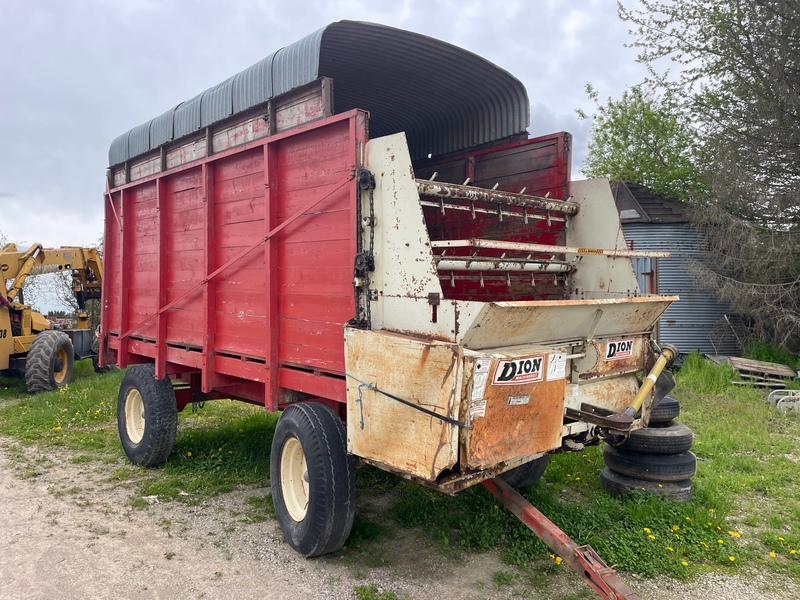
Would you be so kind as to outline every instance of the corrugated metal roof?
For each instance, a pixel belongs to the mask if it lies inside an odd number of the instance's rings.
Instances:
[[[631,182],[623,182],[613,181],[611,185],[620,218],[623,223],[643,222],[668,223],[685,223],[689,221],[686,206],[678,202],[669,200],[653,192],[644,186]]]
[[[433,38],[395,28],[364,22],[341,21],[329,25],[274,53],[252,66],[156,118],[158,125],[149,128],[148,148],[143,151],[139,142],[132,146],[128,132],[114,140],[109,151],[109,163],[113,166],[170,141],[169,132],[177,139],[324,76],[334,80],[334,113],[358,108],[370,111],[370,133],[373,138],[405,130],[413,158],[438,155],[522,134],[529,124],[529,103],[527,93],[521,82],[505,71],[473,53]]]
[[[657,293],[664,295],[679,295],[681,300],[671,305],[659,320],[658,342],[675,344],[683,354],[696,350],[702,353],[732,355],[738,354],[736,339],[725,320],[730,310],[728,305],[720,302],[696,283],[688,269],[689,260],[700,258],[706,247],[705,236],[701,230],[684,223],[625,223],[622,228],[627,241],[632,241],[635,250],[669,251],[673,255],[668,259],[658,259],[657,270]],[[634,261],[634,267],[639,278],[644,270],[652,266],[642,261]]]

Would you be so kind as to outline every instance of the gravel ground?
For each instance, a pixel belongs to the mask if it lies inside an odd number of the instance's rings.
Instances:
[[[11,459],[10,442],[0,438],[0,599],[80,599],[267,598],[356,599],[355,587],[370,584],[416,600],[503,598],[520,597],[548,599],[567,597],[592,598],[578,576],[565,569],[537,586],[520,582],[497,589],[492,580],[497,571],[511,571],[496,553],[472,554],[461,560],[447,558],[418,532],[404,529],[371,554],[302,559],[285,544],[275,521],[255,522],[247,517],[247,497],[267,495],[268,488],[244,489],[193,505],[178,503],[156,503],[143,510],[129,507],[130,489],[109,480],[110,467],[98,463],[72,464],[66,455],[44,457],[34,450],[25,450],[25,459]],[[800,597],[799,582],[770,575],[735,576],[708,574],[688,584],[665,578],[642,580],[626,575],[622,578],[645,599],[795,600]],[[383,567],[378,559],[384,551],[392,557]]]

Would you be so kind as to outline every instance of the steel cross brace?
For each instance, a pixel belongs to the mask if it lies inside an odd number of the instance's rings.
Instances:
[[[614,569],[608,566],[590,545],[579,546],[552,522],[503,480],[497,478],[482,481],[483,485],[506,507],[516,516],[575,571],[583,578],[587,585],[593,589],[600,596],[609,600],[640,600],[639,596],[619,578]]]

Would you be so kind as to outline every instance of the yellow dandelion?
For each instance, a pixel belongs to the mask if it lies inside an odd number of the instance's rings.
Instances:
[[[728,557],[729,561],[734,562],[736,560],[735,557],[736,556],[730,556]]]
[[[670,552],[674,552],[674,549],[672,547],[668,546],[667,549]]]
[[[579,477],[575,477],[574,481],[575,480],[576,481],[580,481],[581,478]]]
[[[781,537],[776,538],[780,541],[784,541],[786,540],[782,537]]]
[[[792,555],[796,554],[796,550],[795,549],[791,549],[793,550],[790,550],[790,554]]]
[[[706,543],[703,541],[700,542],[700,543],[703,547],[707,549],[708,547],[707,543]]]
[[[647,527],[643,528],[643,530],[644,532],[649,534],[650,532],[651,534],[651,530],[648,528]]]
[[[739,531],[735,531],[729,530],[728,533],[731,537],[739,538],[741,537],[741,533]]]
[[[685,516],[685,520],[687,521],[691,521],[691,518],[689,516]]]
[[[713,523],[709,521],[708,523],[707,521],[707,525],[711,527],[713,526]]]
[[[652,540],[656,539],[655,538],[655,536],[651,534],[647,536],[649,537],[648,538]]]
[[[551,559],[555,559],[555,555],[551,553],[550,555],[549,555]]]
[[[228,454],[231,455],[234,453],[232,451],[228,451]]]
[[[192,456],[192,452],[190,451],[188,452],[187,453],[187,457],[191,457]]]
[[[497,504],[495,504],[493,508],[495,509],[493,510],[498,510],[499,508]]]
[[[569,473],[566,474],[567,477],[571,477],[571,474]]]
[[[563,559],[559,556],[556,556],[555,561],[556,565],[560,565],[561,564]]]
[[[220,447],[219,449],[218,447],[218,452],[222,452],[223,449]]]
[[[719,539],[717,540],[718,544],[724,544],[724,541],[721,539]]]
[[[218,458],[218,462],[221,463],[224,461],[220,458],[219,460]]]
[[[776,557],[776,553],[773,551],[772,551],[769,553],[770,557],[774,558]]]
[[[660,482],[658,485],[659,488],[663,488],[663,486]]]
[[[674,525],[671,527],[671,531],[674,532],[675,532],[679,531],[680,527],[678,525]]]
[[[682,566],[686,567],[688,566],[688,562],[686,561],[682,561],[681,564]]]

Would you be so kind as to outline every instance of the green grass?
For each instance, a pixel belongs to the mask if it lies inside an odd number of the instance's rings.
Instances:
[[[736,571],[749,569],[800,576],[800,416],[779,416],[761,391],[729,384],[736,375],[730,367],[711,365],[695,355],[688,357],[678,374],[675,394],[682,402],[681,420],[694,429],[698,468],[693,501],[679,504],[637,494],[620,501],[600,490],[598,474],[603,465],[601,446],[588,447],[582,452],[555,455],[541,482],[525,491],[531,502],[579,544],[591,544],[608,563],[644,576],[665,574],[681,579],[706,570]],[[185,409],[180,415],[178,437],[168,463],[156,469],[143,469],[126,462],[116,432],[116,396],[122,372],[94,375],[88,362],[77,365],[74,382],[63,390],[31,396],[17,378],[0,377],[0,433],[13,437],[19,445],[34,446],[42,457],[65,448],[73,454],[70,462],[107,464],[108,480],[130,487],[133,505],[145,507],[142,495],[191,502],[241,487],[268,485],[270,445],[277,418],[258,407],[230,401],[209,402],[200,410]],[[479,485],[450,497],[368,466],[357,470],[358,511],[350,539],[340,554],[363,570],[397,562],[400,551],[392,546],[399,532],[410,533],[426,550],[455,557],[499,547],[509,568],[495,574],[495,586],[542,586],[541,576],[566,568],[559,558]],[[275,518],[269,495],[250,495],[242,511],[253,522]],[[21,466],[21,475],[35,478],[47,464],[32,459]],[[391,597],[367,584],[354,592],[360,597]],[[15,457],[25,454],[12,448]]]

